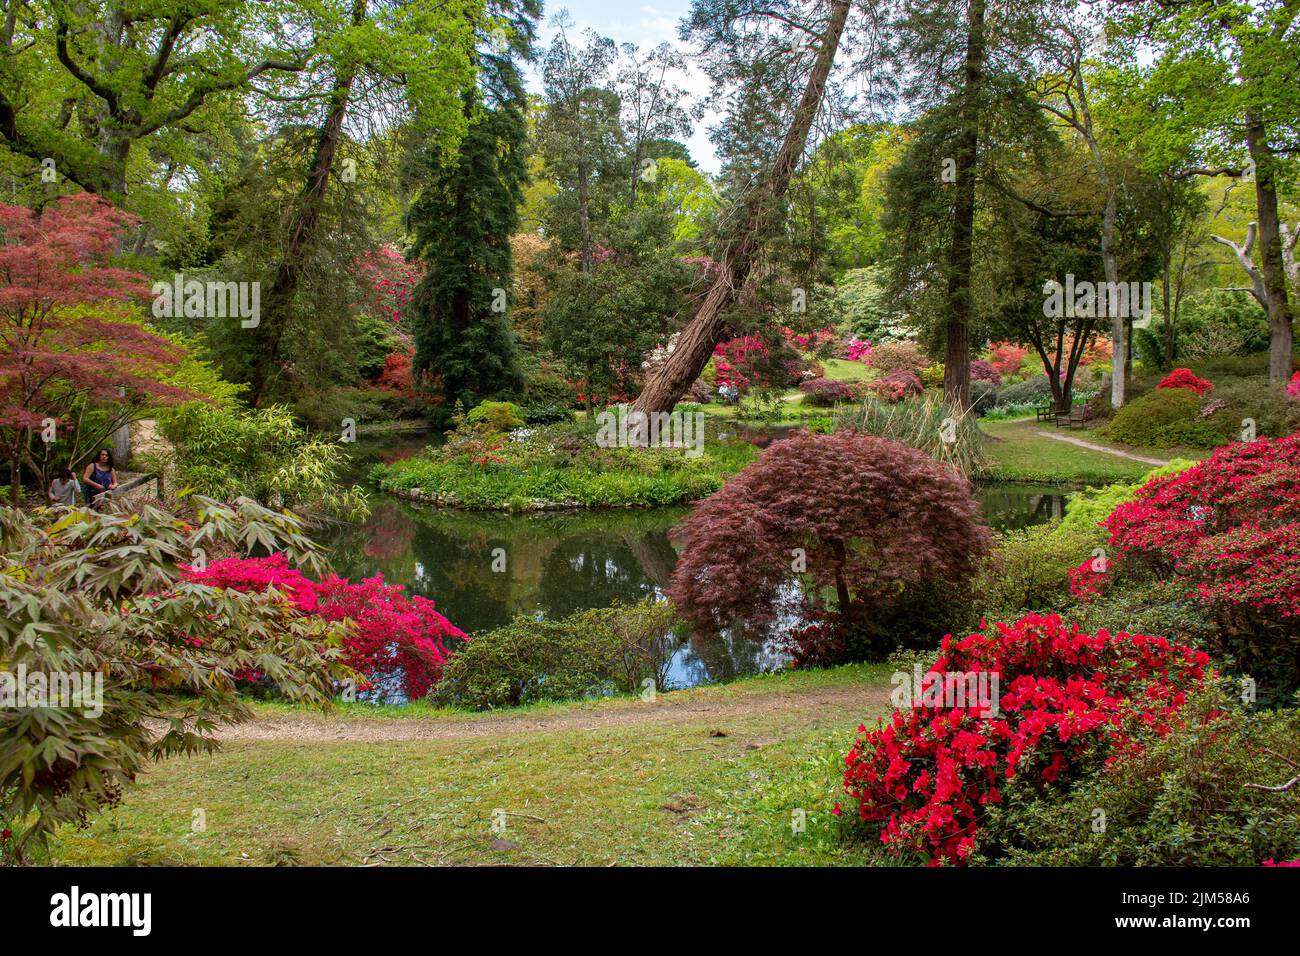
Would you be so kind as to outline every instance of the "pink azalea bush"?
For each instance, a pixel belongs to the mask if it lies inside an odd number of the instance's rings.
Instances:
[[[845,348],[845,356],[848,361],[859,362],[869,365],[873,346],[869,340],[860,340],[855,338],[848,341]]]
[[[274,588],[300,612],[330,621],[351,620],[356,627],[344,642],[344,662],[367,679],[365,690],[396,675],[408,700],[425,697],[437,683],[450,653],[445,643],[448,638],[467,640],[466,635],[435,610],[434,601],[418,596],[406,597],[401,586],[386,584],[380,574],[357,583],[332,575],[316,583],[288,564],[285,555],[277,553],[263,558],[232,558],[211,562],[205,569],[185,568],[184,579],[189,582],[244,592],[263,592]]]

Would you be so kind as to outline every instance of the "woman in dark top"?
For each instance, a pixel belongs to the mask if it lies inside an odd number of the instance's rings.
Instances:
[[[117,482],[111,452],[103,448],[95,460],[88,464],[83,475],[83,486],[88,504],[93,504],[96,497],[105,492],[116,488]]]

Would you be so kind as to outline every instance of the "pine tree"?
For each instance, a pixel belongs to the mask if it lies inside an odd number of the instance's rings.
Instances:
[[[414,369],[434,375],[446,410],[459,401],[469,408],[483,399],[510,395],[522,386],[515,341],[508,318],[513,262],[510,238],[519,225],[519,209],[526,180],[526,94],[513,56],[529,56],[537,11],[536,0],[523,0],[511,20],[509,33],[479,54],[479,82],[464,95],[464,109],[469,125],[456,156],[450,162],[434,151],[426,158],[421,192],[408,214],[408,227],[414,236],[410,255],[425,261],[425,276],[413,295],[409,316],[416,349]]]

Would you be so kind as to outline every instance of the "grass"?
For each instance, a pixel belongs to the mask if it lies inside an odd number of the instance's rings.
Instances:
[[[1150,464],[1084,448],[1037,434],[1045,427],[1032,418],[1026,419],[982,423],[980,427],[992,440],[986,444],[985,451],[990,460],[980,477],[990,480],[1044,483],[1073,483],[1104,484],[1140,478],[1152,468]],[[1103,444],[1089,434],[1071,432],[1077,437]],[[1161,451],[1147,454],[1153,457],[1168,458],[1173,456]]]
[[[776,695],[773,705],[721,717],[689,709],[684,718],[579,729],[539,730],[525,719],[516,733],[441,740],[370,742],[263,742],[234,744],[215,756],[168,760],[145,774],[121,803],[81,831],[68,828],[55,841],[54,861],[69,865],[172,864],[549,863],[595,865],[767,864],[863,864],[867,851],[844,843],[829,810],[839,794],[842,761],[859,723],[877,716],[848,701],[799,708],[789,704],[810,691],[886,684],[883,666],[853,665],[834,669],[774,674],[664,695],[700,705]],[[583,710],[645,706],[630,698],[585,704],[541,705],[520,712],[526,719]],[[405,714],[377,713],[389,719],[427,717],[431,708],[409,708]],[[806,833],[794,833],[790,821],[798,808],[807,812]],[[505,832],[492,833],[493,810],[507,811]],[[190,832],[194,810],[203,809],[206,831]],[[285,711],[284,705],[257,705],[262,713]],[[443,714],[440,719],[494,719]]]
[[[461,508],[485,510],[528,510],[544,504],[588,507],[656,506],[687,503],[707,496],[720,488],[725,480],[755,458],[758,450],[743,441],[704,442],[700,456],[691,458],[683,448],[599,448],[588,424],[540,429],[523,442],[503,442],[490,459],[478,464],[441,446],[414,457],[375,466],[370,476],[383,491]]]

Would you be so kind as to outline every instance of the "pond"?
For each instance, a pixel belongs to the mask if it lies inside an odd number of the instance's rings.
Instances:
[[[471,634],[507,624],[517,613],[556,619],[577,611],[661,595],[668,585],[678,556],[668,533],[690,510],[684,507],[553,512],[527,515],[441,510],[409,503],[372,490],[372,514],[366,522],[329,527],[317,536],[331,549],[336,572],[354,580],[382,573],[385,580],[431,600],[456,626]],[[720,637],[689,637],[675,654],[668,677],[671,687],[686,687],[774,669],[786,662],[771,628],[745,634],[734,629]],[[985,484],[975,488],[991,526],[998,530],[1028,527],[1064,513],[1065,499],[1059,487]],[[407,434],[361,439],[351,447],[354,467],[347,480],[362,481],[370,463],[411,454],[429,444],[428,436]]]

